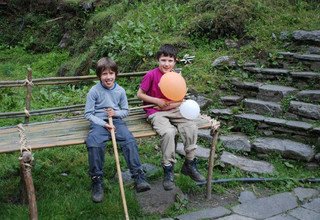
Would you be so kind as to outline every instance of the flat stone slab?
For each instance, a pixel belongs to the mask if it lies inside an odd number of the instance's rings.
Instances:
[[[302,207],[300,207],[295,209],[294,209],[289,212],[288,214],[298,219],[305,220],[319,220],[320,218],[320,213],[315,212],[311,210],[306,209]]]
[[[279,102],[280,101],[287,96],[293,94],[298,91],[296,88],[284,86],[276,85],[271,85],[267,84],[269,85],[263,85],[259,87],[259,91],[257,97],[259,99],[261,99],[267,101]]]
[[[235,214],[234,214],[220,218],[216,219],[219,220],[253,220],[255,219],[251,218]]]
[[[320,213],[320,198],[315,198],[317,199],[314,199],[310,202],[307,203],[301,206],[303,207],[310,210],[314,211],[318,213]]]
[[[196,152],[196,157],[204,158],[208,159],[210,154],[210,150],[209,148],[205,148],[198,145],[197,144],[197,148],[195,154]],[[184,150],[184,146],[183,143],[177,143],[177,145],[176,152],[181,155],[185,156],[186,155]]]
[[[287,214],[279,214],[281,215],[276,215],[276,216],[269,218],[264,219],[266,220],[298,220],[298,219],[291,216]]]
[[[312,100],[312,102],[320,102],[320,90],[304,90],[299,92],[298,91],[297,95],[296,95],[299,100]]]
[[[293,57],[294,58],[305,61],[310,61],[319,62],[320,60],[320,55],[312,54],[294,54]]]
[[[253,99],[247,98],[249,99],[244,99],[243,102],[246,108],[252,112],[259,114],[267,114],[273,116],[280,116],[282,113],[282,108],[280,104],[275,102],[264,101],[262,100]]]
[[[298,115],[302,117],[311,119],[318,120],[320,119],[320,105],[313,104],[309,103],[295,101],[291,101],[289,107],[289,112]]]
[[[162,214],[171,206],[176,202],[176,195],[183,197],[183,192],[177,186],[172,190],[168,191],[164,190],[162,184],[162,180],[160,181],[154,182],[150,182],[151,188],[151,190],[143,192],[137,193],[136,192],[136,197],[139,204],[143,211],[147,213],[155,213]]]
[[[192,220],[209,219],[218,218],[223,216],[231,214],[231,211],[223,207],[220,206],[215,208],[210,208],[202,210],[195,212],[190,213],[177,216],[175,219],[184,220]]]
[[[241,191],[239,198],[239,202],[243,204],[244,203],[246,203],[253,200],[257,199],[256,195],[253,192],[249,191],[243,191],[242,193]]]
[[[219,139],[226,148],[235,150],[239,151],[243,151],[250,152],[251,150],[251,145],[249,140],[245,135],[237,134],[233,134],[229,135],[221,135],[220,134]]]
[[[319,195],[319,191],[315,189],[311,188],[308,188],[298,187],[294,189],[294,192],[296,196],[297,196],[300,201],[303,201],[309,199],[314,198],[314,197]],[[319,205],[320,207],[320,204]]]
[[[238,88],[246,90],[254,91],[258,91],[261,86],[265,84],[258,82],[243,82],[236,78],[233,78],[231,82],[231,84]]]
[[[271,217],[282,213],[295,208],[299,205],[298,204],[295,196],[294,196],[290,193],[286,192],[266,197],[257,199],[252,201],[232,207],[233,212],[237,213],[237,214],[245,216],[256,219],[263,219]]]
[[[248,159],[244,157],[237,156],[228,152],[224,151],[221,156],[220,160],[224,163],[237,167],[242,170],[249,172],[262,173],[270,173],[274,172],[274,166],[271,164],[267,162],[263,161],[257,161],[249,159]]]
[[[225,105],[230,106],[239,104],[243,98],[244,97],[233,95],[235,96],[226,96],[220,97],[221,102]]]
[[[210,113],[217,116],[231,116],[233,114],[231,109],[227,108],[225,109],[212,109],[211,108]]]
[[[309,161],[314,157],[315,153],[312,147],[308,145],[298,142],[293,141],[286,139],[282,139],[267,137],[263,137],[265,138],[256,138],[253,142],[252,144],[254,149],[255,149],[259,152],[267,153],[274,152],[280,153],[283,157],[300,160]]]
[[[294,78],[312,79],[320,79],[320,73],[314,72],[290,72],[290,76]]]
[[[246,70],[253,73],[259,73],[269,75],[288,75],[289,71],[290,70],[285,69],[273,68],[255,68],[249,67],[251,68],[245,68],[245,70]]]

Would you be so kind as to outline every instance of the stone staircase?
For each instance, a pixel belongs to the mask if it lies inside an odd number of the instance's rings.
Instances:
[[[320,147],[320,54],[316,54],[292,52],[279,52],[277,60],[278,65],[274,67],[259,66],[255,63],[250,63],[250,65],[234,66],[231,68],[236,68],[240,76],[230,78],[227,86],[222,86],[225,94],[220,97],[221,107],[223,108],[211,109],[210,116],[217,118],[221,121],[234,132],[241,132],[248,136],[245,142],[249,140],[251,148],[261,153],[277,152],[286,158],[308,161],[312,161],[319,157]],[[243,146],[244,142],[239,143],[239,139],[236,134],[231,134],[226,137],[220,137],[220,139],[225,146],[230,145],[230,141],[225,140],[234,138],[234,142],[231,145],[239,145],[239,151]],[[250,136],[255,136],[255,138],[250,138]]]

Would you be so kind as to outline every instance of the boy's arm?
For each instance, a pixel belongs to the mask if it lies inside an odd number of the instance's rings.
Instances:
[[[87,95],[86,103],[85,107],[85,111],[84,115],[86,119],[87,119],[93,123],[99,125],[103,127],[106,127],[106,123],[103,119],[96,117],[94,113],[95,113],[95,103],[94,92],[90,91],[89,92]]]
[[[125,91],[126,90],[122,90],[119,104],[120,109],[119,110],[115,110],[115,116],[118,117],[123,118],[127,117],[129,113],[129,109],[127,97]]]
[[[162,109],[168,106],[170,103],[166,100],[159,98],[154,97],[147,95],[145,91],[143,91],[140,87],[137,93],[137,97],[145,102],[157,105],[160,109]]]

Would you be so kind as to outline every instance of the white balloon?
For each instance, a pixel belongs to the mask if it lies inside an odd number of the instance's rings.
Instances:
[[[195,119],[199,116],[200,112],[200,108],[197,102],[193,100],[185,100],[180,106],[180,112],[183,117],[187,119]]]

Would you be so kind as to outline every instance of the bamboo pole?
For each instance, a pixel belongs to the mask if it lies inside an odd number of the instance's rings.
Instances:
[[[211,132],[210,135],[212,136],[212,140],[210,152],[209,161],[209,166],[208,171],[207,182],[206,199],[209,200],[211,199],[212,184],[211,179],[212,179],[212,175],[214,163],[214,159],[215,155],[216,147],[218,136],[218,131],[215,131],[214,128],[211,128]]]
[[[128,210],[125,195],[123,183],[121,170],[120,165],[119,157],[116,140],[114,128],[113,130],[112,128],[111,133],[112,141],[114,152],[115,159],[116,163],[117,172],[119,181],[119,185],[121,194],[122,201],[125,214],[125,219],[128,220],[129,220]],[[109,125],[113,126],[113,122],[112,117],[109,117]]]
[[[27,113],[26,111],[25,118],[25,124],[28,124],[29,122],[30,115],[27,112],[29,112],[31,107],[31,103],[32,89],[32,69],[30,68],[28,68],[27,78],[26,89],[27,89],[26,92],[26,109]]]
[[[23,183],[24,181],[28,200],[29,212],[29,219],[33,220],[37,220],[38,218],[38,214],[36,201],[35,190],[33,182],[31,170],[32,164],[32,155],[30,151],[23,151],[20,160],[20,167],[22,171],[23,179]]]

